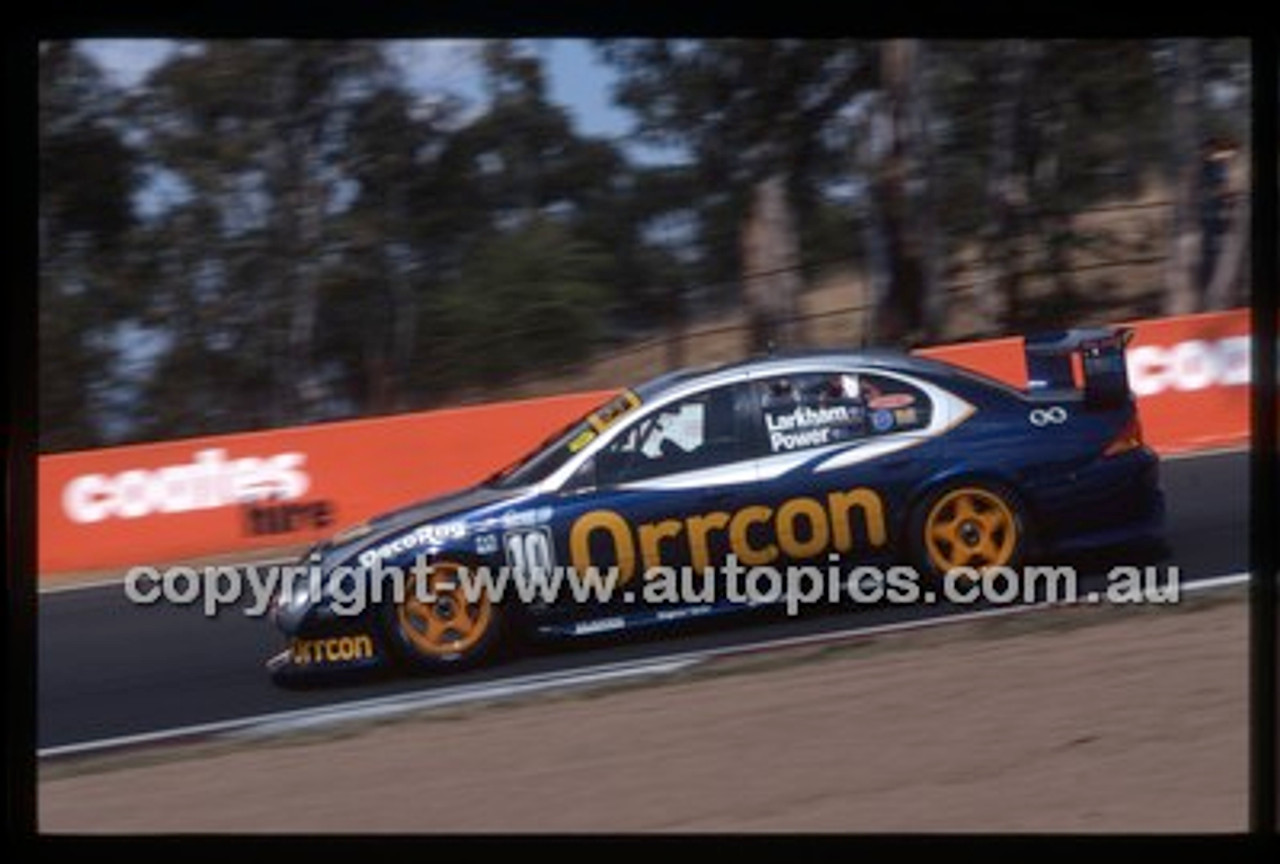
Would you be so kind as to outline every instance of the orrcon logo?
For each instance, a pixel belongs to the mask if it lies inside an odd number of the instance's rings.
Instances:
[[[1214,340],[1187,340],[1168,347],[1147,345],[1131,348],[1127,353],[1128,374],[1132,391],[1138,396],[1150,396],[1166,390],[1193,391],[1219,385],[1248,385],[1250,378],[1250,343],[1248,334]]]
[[[176,513],[215,508],[263,499],[286,500],[301,497],[310,486],[310,478],[302,468],[306,458],[305,453],[291,452],[264,457],[247,457],[230,460],[223,448],[199,450],[189,463],[148,470],[141,469],[127,470],[114,475],[89,474],[76,477],[63,488],[62,503],[69,518],[76,523],[92,523],[115,517],[130,519],[158,513]]]

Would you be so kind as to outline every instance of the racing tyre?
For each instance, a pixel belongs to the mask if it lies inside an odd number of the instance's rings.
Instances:
[[[408,580],[403,597],[389,602],[384,607],[384,625],[388,642],[404,665],[412,669],[430,671],[471,666],[491,656],[500,643],[504,624],[501,607],[485,594],[469,603],[458,575],[463,565],[453,562],[441,561],[433,565],[424,591],[419,591],[413,578]]]
[[[981,573],[995,567],[1015,567],[1022,563],[1029,545],[1029,524],[1018,496],[1009,488],[992,482],[974,480],[950,485],[929,494],[915,509],[908,534],[913,555],[922,573],[937,579],[956,567],[969,567]]]

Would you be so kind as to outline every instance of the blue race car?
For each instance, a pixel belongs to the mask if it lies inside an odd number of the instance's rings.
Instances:
[[[1125,371],[1126,330],[1091,329],[1060,332],[1025,340],[1029,387],[1024,391],[939,361],[890,352],[820,353],[762,358],[710,370],[676,372],[622,392],[521,459],[472,488],[374,518],[314,547],[303,561],[318,579],[297,581],[278,598],[271,616],[290,644],[267,663],[276,680],[317,672],[392,664],[430,670],[469,665],[488,657],[517,630],[539,635],[573,636],[661,623],[743,607],[719,596],[708,602],[638,602],[636,589],[583,599],[566,590],[558,597],[467,592],[461,575],[482,570],[543,574],[559,569],[612,572],[616,587],[638,588],[660,566],[702,573],[733,558],[742,565],[911,563],[926,580],[956,568],[1012,567],[1031,556],[1060,555],[1137,541],[1159,543],[1164,511],[1156,454],[1146,447]],[[395,568],[410,572],[417,564],[429,590],[374,591],[370,581]],[[341,606],[355,588],[374,600],[353,611]]]

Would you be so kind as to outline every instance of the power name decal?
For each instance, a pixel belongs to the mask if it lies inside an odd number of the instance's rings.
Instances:
[[[771,451],[776,452],[823,445],[837,439],[832,437],[833,427],[849,424],[857,420],[856,409],[846,406],[834,406],[815,409],[802,406],[783,414],[769,413],[764,414]]]

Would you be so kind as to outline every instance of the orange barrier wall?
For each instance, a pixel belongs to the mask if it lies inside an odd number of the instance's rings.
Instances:
[[[38,559],[42,576],[309,543],[345,526],[409,502],[468,485],[524,453],[556,429],[608,398],[613,390],[270,431],[180,440],[40,457],[38,468]],[[1137,333],[1128,350],[1131,385],[1137,394],[1147,443],[1164,452],[1243,443],[1248,435],[1249,326],[1247,309],[1133,323]],[[1027,382],[1020,338],[930,348],[920,353],[972,368],[1022,387]]]
[[[333,533],[336,529],[407,503],[474,483],[531,449],[549,434],[614,395],[612,390],[422,413],[45,456],[38,460],[38,557],[40,574],[107,568],[306,543]],[[240,503],[253,495],[275,495],[280,500]]]

